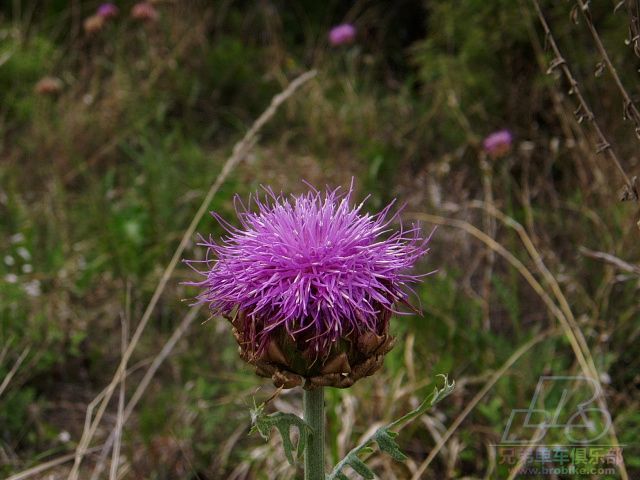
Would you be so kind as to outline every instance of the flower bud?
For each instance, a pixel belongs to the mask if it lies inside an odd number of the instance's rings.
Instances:
[[[105,17],[96,14],[89,17],[84,20],[83,27],[86,34],[91,35],[101,31],[105,24]]]

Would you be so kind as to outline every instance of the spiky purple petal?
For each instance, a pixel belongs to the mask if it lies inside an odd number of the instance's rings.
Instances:
[[[284,197],[266,189],[266,199],[255,198],[255,212],[245,208],[239,200],[235,205],[242,228],[233,227],[214,214],[229,234],[219,243],[203,240],[198,244],[207,248],[207,271],[200,272],[206,279],[190,284],[204,288],[197,301],[208,303],[214,314],[230,315],[237,309],[243,310],[254,326],[251,341],[256,350],[263,348],[271,333],[282,328],[296,340],[302,339],[318,354],[326,353],[334,342],[352,333],[378,332],[382,310],[392,311],[396,303],[406,301],[405,285],[420,278],[406,272],[426,252],[428,239],[421,238],[419,228],[393,230],[390,224],[397,215],[389,215],[393,202],[375,215],[364,212],[362,203],[354,207],[350,206],[352,188],[345,194],[341,194],[338,189],[324,193],[314,190],[299,196]]]

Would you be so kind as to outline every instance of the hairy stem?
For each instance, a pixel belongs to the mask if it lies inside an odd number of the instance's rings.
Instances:
[[[309,435],[308,443],[304,453],[305,474],[304,480],[324,480],[325,476],[324,465],[324,404],[324,388],[320,387],[309,390],[304,390],[303,398],[304,420],[313,431]]]

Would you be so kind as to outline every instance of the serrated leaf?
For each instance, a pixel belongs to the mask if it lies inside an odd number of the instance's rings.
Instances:
[[[355,471],[363,477],[368,480],[374,479],[375,477],[373,473],[365,463],[359,458],[354,454],[350,454],[347,459],[347,464],[351,466]]]
[[[307,437],[313,431],[304,420],[294,414],[278,412],[268,415],[264,414],[264,404],[252,408],[251,413],[252,426],[250,433],[258,432],[263,439],[268,440],[272,429],[276,428],[281,435],[286,457],[290,464],[295,466],[295,461],[293,453],[295,448],[296,458],[301,458],[306,447]],[[299,437],[296,449],[291,441],[290,432],[292,427],[296,427],[299,432]]]
[[[443,388],[439,390],[436,386],[434,392],[431,402],[431,406],[433,406],[442,400],[446,397],[451,394],[455,387],[455,380],[450,383],[448,381],[448,376],[445,374],[439,374],[444,380],[444,384]]]
[[[397,432],[392,432],[383,427],[377,430],[375,434],[374,439],[377,443],[381,451],[389,454],[394,460],[402,462],[406,460],[407,456],[400,450],[399,445],[395,442],[394,437],[397,436]]]

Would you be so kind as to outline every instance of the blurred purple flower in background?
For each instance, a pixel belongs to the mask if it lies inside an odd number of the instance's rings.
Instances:
[[[112,3],[104,3],[99,6],[96,13],[97,16],[107,19],[115,18],[118,15],[119,11],[118,7]]]
[[[492,133],[483,140],[483,149],[493,158],[498,158],[504,156],[511,150],[513,139],[511,132],[507,130],[501,130]]]
[[[131,14],[132,18],[137,20],[153,22],[153,21],[157,21],[159,17],[159,13],[155,7],[148,2],[139,2],[132,7]]]
[[[331,29],[329,33],[329,41],[332,46],[337,46],[347,44],[351,44],[355,39],[356,33],[356,29],[353,25],[349,24],[341,24]]]

